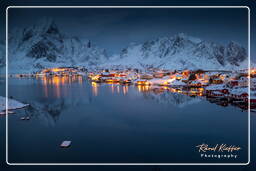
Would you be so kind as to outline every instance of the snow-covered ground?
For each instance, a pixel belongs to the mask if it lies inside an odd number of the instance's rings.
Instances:
[[[21,108],[28,106],[28,104],[25,104],[13,99],[8,99],[8,110],[13,110]],[[5,114],[6,106],[6,97],[4,97],[0,96],[0,114],[3,115]]]

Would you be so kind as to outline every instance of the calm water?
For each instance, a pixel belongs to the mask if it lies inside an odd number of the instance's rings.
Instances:
[[[169,92],[159,93],[146,91],[144,87],[126,86],[106,84],[102,85],[93,84],[82,78],[66,79],[23,79],[9,78],[9,95],[22,102],[32,104],[29,108],[16,111],[16,114],[9,115],[9,162],[13,163],[34,162],[44,162],[105,163],[150,163],[197,162],[247,162],[247,121],[248,113],[232,106],[223,107],[209,102],[202,98],[192,97]],[[239,146],[242,148],[239,152],[231,153],[239,155],[237,159],[225,159],[201,158],[196,146],[203,143],[213,145],[222,143]],[[72,140],[72,145],[66,149],[58,147],[65,140]],[[19,119],[24,116],[30,116],[30,120],[26,121]]]

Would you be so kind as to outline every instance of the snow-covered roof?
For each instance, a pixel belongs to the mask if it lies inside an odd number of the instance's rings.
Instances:
[[[145,82],[149,80],[143,79],[138,79],[135,81],[145,81]]]
[[[215,94],[224,94],[221,92],[217,91],[215,92],[213,93]]]
[[[231,89],[230,92],[231,94],[240,95],[244,93],[248,93],[248,88],[242,87],[237,87],[239,88]]]
[[[255,82],[256,82],[256,78],[250,78],[250,81]]]
[[[183,82],[178,80],[173,80],[175,81],[171,82],[171,85],[187,85]]]
[[[191,82],[191,84],[195,84],[202,83],[200,81],[196,80],[195,80]]]
[[[183,77],[183,75],[181,74],[176,74],[176,77]]]
[[[109,75],[111,73],[107,72],[103,72],[100,74],[105,75]]]
[[[218,84],[216,85],[211,85],[206,87],[205,89],[208,90],[221,90],[225,88],[226,87],[222,84]]]
[[[151,82],[153,84],[161,84],[165,82],[166,81],[168,80],[166,80],[155,78],[152,79],[148,81]]]

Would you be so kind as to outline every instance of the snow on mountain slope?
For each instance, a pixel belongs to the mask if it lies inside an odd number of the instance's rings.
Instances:
[[[109,57],[105,50],[97,47],[88,40],[84,40],[80,38],[68,36],[62,33],[60,29],[52,19],[45,19],[29,27],[23,28],[18,28],[9,32],[9,49],[8,51],[9,73],[29,73],[37,71],[43,68],[57,67],[62,66],[80,66],[91,67],[100,66],[106,68],[117,66],[122,67],[144,68],[151,67],[157,67],[165,69],[222,69],[233,70],[241,68],[247,68],[247,59],[246,49],[233,41],[224,46],[216,43],[204,41],[197,38],[191,37],[181,33],[172,37],[167,37],[159,38],[155,40],[147,41],[141,44],[132,44],[120,52],[120,54]],[[5,70],[5,47],[3,43],[0,43],[0,72],[3,74]]]
[[[210,42],[203,41],[197,38],[191,37],[182,33],[171,37],[165,37],[150,41],[145,42],[142,44],[133,44],[122,50],[122,51],[119,55],[115,55],[108,64],[104,66],[123,65],[130,67],[136,67],[140,68],[151,67],[157,67],[169,69],[199,69],[197,68],[206,69],[229,69],[246,68],[247,64],[247,58],[246,49],[242,47],[238,44],[234,42],[230,42],[229,44],[225,46]]]
[[[30,27],[22,29],[17,29],[10,32],[9,37],[9,61],[9,73],[30,72],[36,71],[39,69],[47,67],[66,66],[92,66],[103,62],[107,60],[107,55],[105,49],[100,49],[92,44],[89,40],[82,40],[77,37],[69,37],[63,34],[59,29],[53,20],[49,19],[45,19],[34,25]]]

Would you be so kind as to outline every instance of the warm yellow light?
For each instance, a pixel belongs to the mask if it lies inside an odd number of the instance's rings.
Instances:
[[[250,70],[251,74],[256,74],[256,69],[252,69]]]
[[[91,76],[91,79],[94,81],[98,81],[100,77],[99,75],[94,75],[96,76]]]
[[[51,71],[56,72],[61,72],[67,70],[64,68],[54,68],[52,69],[51,70]]]

